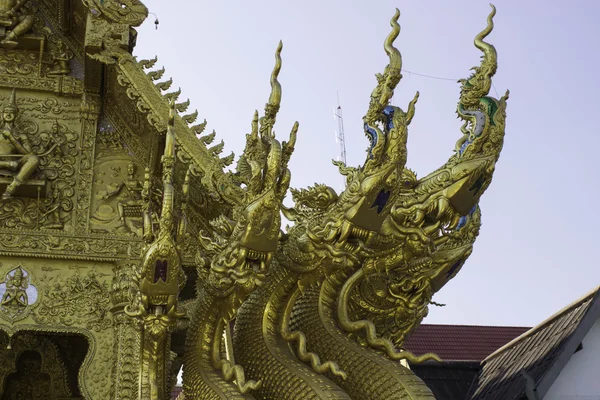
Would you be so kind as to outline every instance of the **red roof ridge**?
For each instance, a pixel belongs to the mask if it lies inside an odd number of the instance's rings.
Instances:
[[[427,324],[426,324],[422,324],[404,341],[403,348],[416,354],[422,354],[433,352],[446,361],[481,361],[494,351],[517,336],[530,329],[529,327],[492,326],[476,325]]]
[[[455,327],[472,327],[495,328],[500,328],[523,329],[531,329],[531,327],[525,326],[503,325],[487,325],[465,324],[441,324],[435,323],[427,324],[423,323],[418,326],[432,326]]]

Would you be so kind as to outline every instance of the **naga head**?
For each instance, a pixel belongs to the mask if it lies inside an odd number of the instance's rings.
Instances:
[[[397,346],[401,347],[405,339],[421,322],[428,314],[433,295],[447,282],[455,276],[471,253],[481,224],[479,207],[470,214],[462,218],[461,223],[438,244],[433,251],[423,244],[422,240],[415,235],[407,235],[404,243],[394,252],[396,256],[382,260],[370,259],[363,267],[370,269],[361,283],[357,285],[351,297],[351,307],[354,319],[369,319],[376,325],[378,333],[389,339]],[[386,265],[372,265],[378,262]]]
[[[481,65],[469,79],[463,81],[457,114],[464,122],[461,131],[463,135],[457,144],[456,151],[444,165],[420,180],[411,170],[404,169],[400,175],[397,194],[393,202],[389,216],[382,225],[374,257],[364,261],[365,280],[355,289],[354,302],[355,319],[369,319],[374,321],[378,330],[398,345],[402,345],[404,338],[426,317],[433,294],[455,276],[471,253],[480,225],[479,200],[490,184],[504,141],[507,94],[498,100],[488,96],[492,84],[491,79],[497,68],[497,56],[493,46],[483,41],[493,28],[494,8],[488,19],[487,27],[475,38],[475,44],[483,53]]]
[[[399,178],[406,162],[406,148],[409,125],[414,115],[418,92],[409,104],[406,112],[399,108],[389,104],[395,89],[401,78],[401,54],[393,44],[400,31],[398,20],[400,14],[398,9],[391,20],[392,31],[384,41],[384,48],[389,58],[389,62],[382,74],[377,74],[377,85],[372,93],[368,111],[363,119],[365,134],[369,141],[366,160],[362,168],[352,169],[340,165],[340,172],[347,176],[347,188],[340,197],[339,203],[343,209],[341,242],[353,236],[365,242],[378,231],[389,212],[397,191]]]
[[[463,82],[458,108],[458,117],[465,121],[460,131],[464,134],[457,143],[454,155],[441,167],[427,176],[416,181],[412,189],[402,191],[392,208],[391,216],[396,226],[426,228],[437,227],[440,235],[444,235],[453,231],[459,224],[462,218],[471,213],[490,184],[502,147],[505,133],[506,103],[508,93],[498,100],[488,96],[491,85],[491,79],[497,67],[496,51],[493,46],[483,41],[493,28],[492,16],[496,13],[494,8],[488,18],[487,27],[475,38],[475,44],[484,54],[480,67],[475,68],[475,73],[468,79]]]
[[[281,86],[277,79],[281,66],[281,56],[282,44],[280,41],[275,55],[276,61],[271,77],[271,92],[269,100],[265,107],[265,115],[259,119],[258,112],[255,112],[250,133],[246,135],[246,146],[237,166],[238,181],[244,186],[244,194],[233,210],[233,222],[222,216],[213,222],[219,237],[212,240],[201,236],[201,243],[206,254],[212,254],[209,274],[207,281],[217,296],[223,297],[224,310],[230,318],[250,292],[264,280],[268,267],[277,248],[280,235],[281,218],[280,214],[281,204],[289,186],[291,176],[288,165],[295,146],[298,123],[294,124],[288,142],[279,142],[275,137],[273,128],[281,100]],[[202,256],[199,264],[208,265]]]

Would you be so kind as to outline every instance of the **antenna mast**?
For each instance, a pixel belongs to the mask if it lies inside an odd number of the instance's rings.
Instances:
[[[335,134],[336,143],[338,143],[340,152],[338,157],[338,161],[342,161],[346,166],[346,152],[344,130],[343,126],[343,122],[342,109],[339,100],[339,92],[338,95],[338,107],[334,111],[334,118],[337,123],[337,130]],[[342,183],[341,187],[343,191],[346,187],[346,178],[342,175]]]

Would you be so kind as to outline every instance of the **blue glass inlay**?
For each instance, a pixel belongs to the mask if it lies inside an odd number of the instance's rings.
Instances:
[[[459,155],[462,155],[467,147],[473,142],[470,140],[466,140],[461,146],[460,150],[459,151]]]
[[[377,196],[374,202],[371,207],[372,208],[376,207],[377,205],[377,213],[379,214],[382,212],[386,205],[389,199],[391,193],[390,191],[386,191],[382,189]]]
[[[477,207],[477,205],[475,205],[469,212],[467,215],[461,217],[457,226],[455,230],[457,231],[461,229],[461,228],[465,226],[468,219],[475,211]]]
[[[393,116],[395,111],[394,107],[390,106],[386,106],[383,112],[387,119],[386,127],[388,131],[394,128],[393,121]]]

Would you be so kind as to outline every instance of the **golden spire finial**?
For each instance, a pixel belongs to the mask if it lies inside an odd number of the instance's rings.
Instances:
[[[174,201],[173,176],[175,157],[175,112],[175,99],[169,101],[169,110],[168,123],[165,144],[164,152],[161,160],[163,169],[163,197],[162,210],[160,222],[160,235],[169,234],[173,233],[174,222],[173,209]]]

